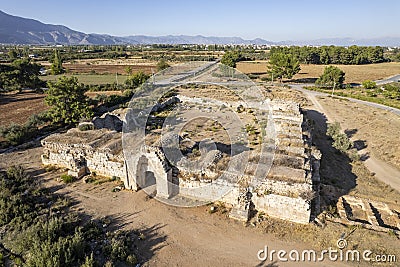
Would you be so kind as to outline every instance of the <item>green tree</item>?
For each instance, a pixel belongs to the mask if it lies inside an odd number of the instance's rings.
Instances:
[[[85,94],[86,88],[83,84],[79,83],[77,77],[68,77],[64,76],[59,78],[56,82],[49,82],[48,85],[49,88],[48,93],[45,99],[46,104],[50,106],[49,114],[54,122],[59,122],[67,124],[72,123],[77,123],[80,119],[85,118],[90,118],[93,114],[89,105],[87,96]]]
[[[39,88],[43,84],[42,83],[38,76],[40,72],[41,66],[35,63],[31,63],[30,59],[24,58],[26,59],[18,59],[13,62],[12,65],[16,70],[15,74],[16,72],[17,79],[19,83],[20,88],[29,88],[34,89]]]
[[[337,67],[333,66],[326,66],[324,70],[323,74],[317,79],[316,84],[326,87],[333,87],[342,86],[345,79],[345,74],[342,70]]]
[[[14,50],[10,50],[8,53],[8,55],[9,59],[13,61],[13,60],[17,59],[18,55],[16,51]]]
[[[156,68],[157,66],[157,71],[161,71],[165,69],[170,67],[170,65],[164,60],[166,59],[161,58],[158,62]]]
[[[55,50],[53,61],[51,67],[51,72],[53,75],[62,74],[64,71],[62,64],[62,59],[60,55],[58,50]]]
[[[25,58],[16,60],[10,65],[0,65],[0,87],[9,90],[20,90],[24,88],[30,88],[35,89],[39,88],[44,85],[42,81],[38,77],[41,66],[35,63],[31,63],[30,59]]]
[[[149,75],[146,74],[142,71],[140,71],[133,74],[126,79],[125,84],[126,87],[129,88],[133,89],[138,87],[149,79]]]
[[[221,60],[221,63],[230,67],[235,68],[238,61],[240,61],[241,56],[239,52],[237,51],[226,51],[223,56]]]
[[[268,65],[268,73],[272,74],[274,77],[280,79],[285,78],[290,79],[296,74],[300,71],[300,66],[299,62],[296,58],[296,57],[291,54],[277,53],[273,53],[270,57]]]

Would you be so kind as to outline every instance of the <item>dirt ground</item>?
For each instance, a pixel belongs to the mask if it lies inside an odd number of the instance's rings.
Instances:
[[[366,150],[381,159],[390,163],[394,166],[400,169],[400,139],[397,137],[400,132],[400,117],[388,111],[383,110],[352,102],[346,101],[341,99],[328,97],[318,97],[319,101],[332,118],[332,120],[340,122],[343,130],[347,129],[352,139],[360,148],[360,149],[366,146]]]
[[[13,92],[13,93],[0,94],[0,126],[7,126],[12,123],[21,124],[25,123],[26,121],[32,114],[39,113],[48,109],[48,107],[44,102],[45,94],[40,94],[33,92],[27,92],[17,93]]]

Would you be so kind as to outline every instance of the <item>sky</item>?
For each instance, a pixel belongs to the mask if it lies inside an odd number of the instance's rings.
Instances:
[[[0,0],[0,10],[12,15],[36,19],[45,23],[60,24],[81,32],[90,33],[108,34],[117,36],[140,35],[158,36],[163,35],[237,36],[247,39],[261,38],[273,41],[296,40],[307,40],[323,38],[341,38],[345,37],[358,38],[400,37],[400,12],[400,0],[282,0],[255,0],[251,1],[223,0],[199,0],[195,1],[187,0],[117,0],[113,1],[87,0]]]

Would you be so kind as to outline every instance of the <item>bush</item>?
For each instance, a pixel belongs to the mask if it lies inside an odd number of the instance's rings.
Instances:
[[[74,177],[70,175],[64,174],[60,176],[62,177],[61,178],[64,183],[69,184],[67,183],[72,183],[74,181]]]
[[[78,129],[81,131],[95,130],[94,129],[94,125],[91,123],[81,123],[78,125]]]
[[[109,267],[118,264],[133,266],[137,261],[137,257],[131,252],[135,249],[132,240],[137,240],[138,236],[126,231],[110,232],[101,227],[104,222],[84,219],[77,213],[69,209],[71,202],[47,190],[39,188],[38,183],[28,175],[22,167],[18,166],[9,168],[5,173],[0,173],[0,227],[2,231],[0,238],[0,245],[8,251],[13,252],[3,255],[0,251],[0,267],[4,266],[6,261],[11,266],[25,266],[29,267],[48,266],[56,267],[67,266],[82,266],[87,267],[98,266],[99,262],[109,261]],[[98,256],[96,251],[104,252]]]
[[[140,71],[130,76],[126,79],[125,84],[126,88],[128,88],[133,89],[138,87],[144,83],[148,80],[150,76],[146,74],[142,71]]]
[[[8,127],[0,128],[0,132],[1,136],[7,140],[11,145],[18,145],[24,142],[24,140],[29,139],[33,133],[26,127],[23,125],[19,125],[14,123],[9,126]]]
[[[127,89],[123,91],[123,96],[129,98],[130,98],[134,95],[134,91],[131,89]]]
[[[129,255],[126,259],[126,263],[130,266],[136,266],[137,262],[138,263],[137,259],[135,255]]]
[[[48,116],[46,111],[41,113],[32,115],[28,119],[26,123],[21,125],[13,123],[7,127],[0,127],[0,135],[8,141],[12,145],[18,145],[31,139],[38,134],[38,127],[49,121]]]
[[[375,89],[377,86],[376,82],[369,80],[365,80],[362,84],[362,86],[366,89]]]
[[[156,68],[157,66],[157,71],[161,71],[170,67],[170,65],[164,60],[166,59],[161,58],[158,62]]]
[[[340,123],[336,122],[332,124],[328,124],[327,133],[333,140],[334,141],[332,145],[335,148],[340,151],[344,153],[349,150],[352,146],[352,144],[346,134],[340,132],[341,130]]]
[[[333,138],[335,136],[339,134],[341,129],[340,126],[341,125],[337,122],[333,122],[335,123],[329,123],[327,129],[327,135]]]
[[[333,145],[333,147],[344,153],[352,147],[352,143],[351,142],[347,136],[348,135],[344,134],[341,133],[333,137],[334,141],[332,145]]]
[[[86,256],[85,261],[80,267],[93,267],[97,266],[96,262],[93,258],[93,254],[91,254],[89,258],[89,256]]]

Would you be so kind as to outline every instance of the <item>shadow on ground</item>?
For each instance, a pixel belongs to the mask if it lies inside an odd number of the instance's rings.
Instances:
[[[327,135],[327,119],[325,115],[315,110],[306,110],[305,115],[314,122],[313,125],[313,143],[322,153],[320,172],[321,180],[321,206],[322,210],[329,206],[335,206],[340,197],[349,193],[357,184],[357,176],[353,173],[351,164],[352,160],[345,154],[334,148],[332,145],[333,140]],[[353,135],[356,131],[350,130],[345,134]]]

